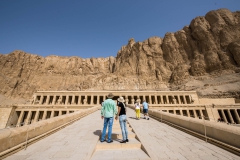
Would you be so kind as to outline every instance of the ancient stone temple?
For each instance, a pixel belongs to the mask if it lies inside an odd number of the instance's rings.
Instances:
[[[217,99],[199,98],[195,91],[125,91],[110,91],[115,95],[114,100],[121,96],[126,100],[126,104],[133,104],[137,102],[141,103],[144,99],[150,104],[151,109],[155,109],[174,114],[179,115],[212,121],[217,121],[221,117],[224,122],[234,124],[240,124],[240,105],[235,103],[234,98]],[[1,124],[3,128],[8,127],[21,126],[30,124],[39,121],[51,118],[58,116],[75,112],[83,109],[90,108],[94,106],[99,106],[106,98],[109,91],[41,91],[37,91],[32,97],[31,101],[27,104],[20,104],[13,106],[9,113],[9,117],[6,117],[5,124]]]

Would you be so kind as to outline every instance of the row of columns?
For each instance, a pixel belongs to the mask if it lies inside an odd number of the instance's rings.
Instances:
[[[185,109],[187,110],[179,109],[175,110],[174,108],[174,110],[168,110],[168,112],[171,113],[171,111],[173,111],[173,114],[179,114],[177,113],[178,111],[180,115],[186,116],[188,117],[192,117],[202,119],[208,119],[207,115],[205,115],[203,114],[203,110],[199,109],[198,110],[192,109],[193,110]],[[167,111],[167,110],[163,110],[163,111]],[[190,113],[191,112],[193,113]]]
[[[149,104],[187,104],[191,103],[190,96],[188,95],[144,95],[142,96],[138,96],[137,101],[147,100]],[[186,98],[186,97],[189,97],[189,103]],[[135,101],[134,98],[132,102],[132,105]],[[142,100],[138,97],[143,97],[143,99]],[[182,99],[180,98],[181,96],[182,98]]]
[[[220,118],[226,123],[236,124],[240,124],[240,110],[238,109],[218,109],[219,114],[219,118]],[[205,113],[203,112],[206,110],[198,109],[191,109],[193,110],[185,109],[187,110],[179,109],[175,110],[175,109],[173,110],[162,110],[170,113],[183,115],[188,117],[192,117],[201,119],[205,119],[209,120],[209,118],[206,111]]]
[[[61,96],[63,95],[58,96],[56,95],[52,96],[52,100],[50,102],[50,95],[45,96],[41,95],[39,100],[38,97],[40,96],[35,97],[32,102],[32,104],[36,104],[51,105],[57,105],[55,104],[62,105],[68,105],[72,104],[73,105],[90,104],[100,104],[100,97],[103,102],[106,98],[106,94],[105,96],[96,95],[98,96],[90,95],[91,96],[85,95],[80,95],[78,96],[74,95],[70,96],[72,95]],[[94,103],[94,97],[97,97],[96,101],[98,102]],[[44,99],[44,98],[46,98],[45,102]],[[71,100],[69,100],[70,98],[71,96]],[[90,99],[90,101],[87,100]]]
[[[21,110],[23,111],[16,111],[16,113],[17,115],[17,112],[20,112],[16,125],[17,127],[21,126],[26,125],[37,122],[38,121],[47,119],[51,118],[65,114],[73,113],[75,111],[73,110],[42,110]],[[57,115],[55,115],[53,114],[57,113]],[[51,113],[48,115],[46,114]],[[41,114],[41,118],[40,116]]]
[[[240,119],[239,115],[240,116],[237,109],[220,109],[218,110],[219,114],[219,117],[226,123],[230,123],[235,124],[233,123],[240,124]],[[231,112],[232,110],[232,114]],[[240,113],[240,110],[239,111]]]
[[[42,95],[40,96],[36,96],[32,102],[32,104],[36,104],[36,102],[41,105],[83,105],[99,105],[103,101],[106,99],[107,95],[68,95],[64,96],[60,95],[61,96],[55,95],[52,96],[48,95]],[[125,95],[118,95],[120,96],[115,96],[114,100],[121,96],[125,98],[127,104],[133,104],[137,101],[141,101],[145,100],[150,104],[187,104],[192,103],[191,96],[189,95],[143,95],[139,96]],[[187,99],[188,96],[188,101]]]

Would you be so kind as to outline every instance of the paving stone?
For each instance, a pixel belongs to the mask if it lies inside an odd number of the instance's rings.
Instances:
[[[28,155],[15,155],[5,158],[5,160],[24,160],[30,156]]]
[[[213,155],[204,155],[206,156],[201,156],[200,159],[205,160],[219,160],[219,158]]]

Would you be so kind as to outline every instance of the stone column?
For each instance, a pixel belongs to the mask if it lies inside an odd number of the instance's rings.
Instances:
[[[232,124],[234,123],[234,121],[231,114],[229,108],[227,111],[229,117]]]
[[[24,112],[25,111],[21,111],[20,115],[18,119],[16,127],[17,125],[17,127],[21,126],[21,122],[23,118]]]
[[[147,101],[146,100],[146,97],[147,96],[143,95],[143,100]]]
[[[187,108],[187,116],[190,117],[191,117],[189,110]]]
[[[178,104],[181,104],[181,100],[179,95],[177,95],[177,98]]]
[[[41,97],[39,101],[40,106],[43,102],[43,100],[44,96],[42,94]]]
[[[201,109],[199,110],[201,118],[202,119],[204,119],[203,114]]]
[[[58,116],[61,116],[62,114],[62,110],[59,110],[59,112]]]
[[[126,96],[125,101],[126,104],[129,104],[129,101],[128,96]]]
[[[26,125],[30,124],[30,120],[32,113],[29,109],[28,114],[28,115],[24,123],[26,123],[23,125]]]
[[[167,104],[169,104],[169,99],[168,96],[170,95],[166,95]]]
[[[87,99],[87,95],[85,95],[83,102],[84,106],[86,104],[88,104]]]
[[[194,118],[198,117],[196,116],[196,112],[197,111],[193,110],[193,114]]]
[[[46,105],[49,105],[50,95],[47,95],[46,101]]]
[[[54,110],[52,110],[51,113],[50,118],[53,118],[54,116]]]
[[[177,110],[173,109],[173,112],[176,116],[176,111]]]
[[[184,94],[183,97],[183,102],[184,100],[183,104],[187,104],[186,98]]]
[[[101,96],[97,95],[97,105],[101,104],[100,103],[100,97]]]
[[[193,110],[193,115],[195,119],[196,117],[196,113],[194,108]]]
[[[224,122],[228,123],[228,122],[223,110],[220,110],[222,114],[223,117],[222,117],[224,121]]]
[[[44,111],[43,115],[42,120],[45,120],[47,115],[47,110],[44,110]]]
[[[66,114],[69,114],[69,110],[68,111],[67,109]]]
[[[149,94],[149,103],[152,104],[151,94],[150,96]]]
[[[163,97],[164,96],[160,95],[160,102],[161,100],[160,104],[164,104]]]
[[[78,104],[78,105],[82,104],[81,101],[81,95],[79,95]]]
[[[234,109],[234,112],[237,122],[235,123],[240,124],[240,118],[239,117],[236,109]]]
[[[69,96],[67,95],[66,94],[65,105],[68,105]]]
[[[180,109],[180,110],[180,115],[184,116],[183,115],[182,109]]]
[[[74,105],[75,103],[75,95],[72,95],[72,98],[71,105]]]
[[[54,95],[53,98],[52,105],[55,105],[56,103],[56,95]]]
[[[134,104],[135,100],[133,96],[131,99],[131,103]]]
[[[38,119],[40,112],[41,111],[37,110],[34,118],[34,122],[33,120],[34,123],[38,121]]]
[[[90,104],[93,105],[93,100],[94,96],[92,94],[91,97]]]
[[[155,95],[155,104],[158,104],[157,95]]]

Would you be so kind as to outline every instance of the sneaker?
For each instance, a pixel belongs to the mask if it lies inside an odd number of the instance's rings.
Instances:
[[[123,140],[119,143],[126,143],[126,140]]]
[[[106,140],[100,140],[101,143],[105,141]]]
[[[146,119],[146,117],[142,118],[145,119]]]
[[[150,118],[146,119],[149,120],[149,119]]]
[[[126,138],[126,142],[129,142],[128,138],[127,140]]]
[[[112,143],[114,141],[112,140],[111,140],[106,143]]]

